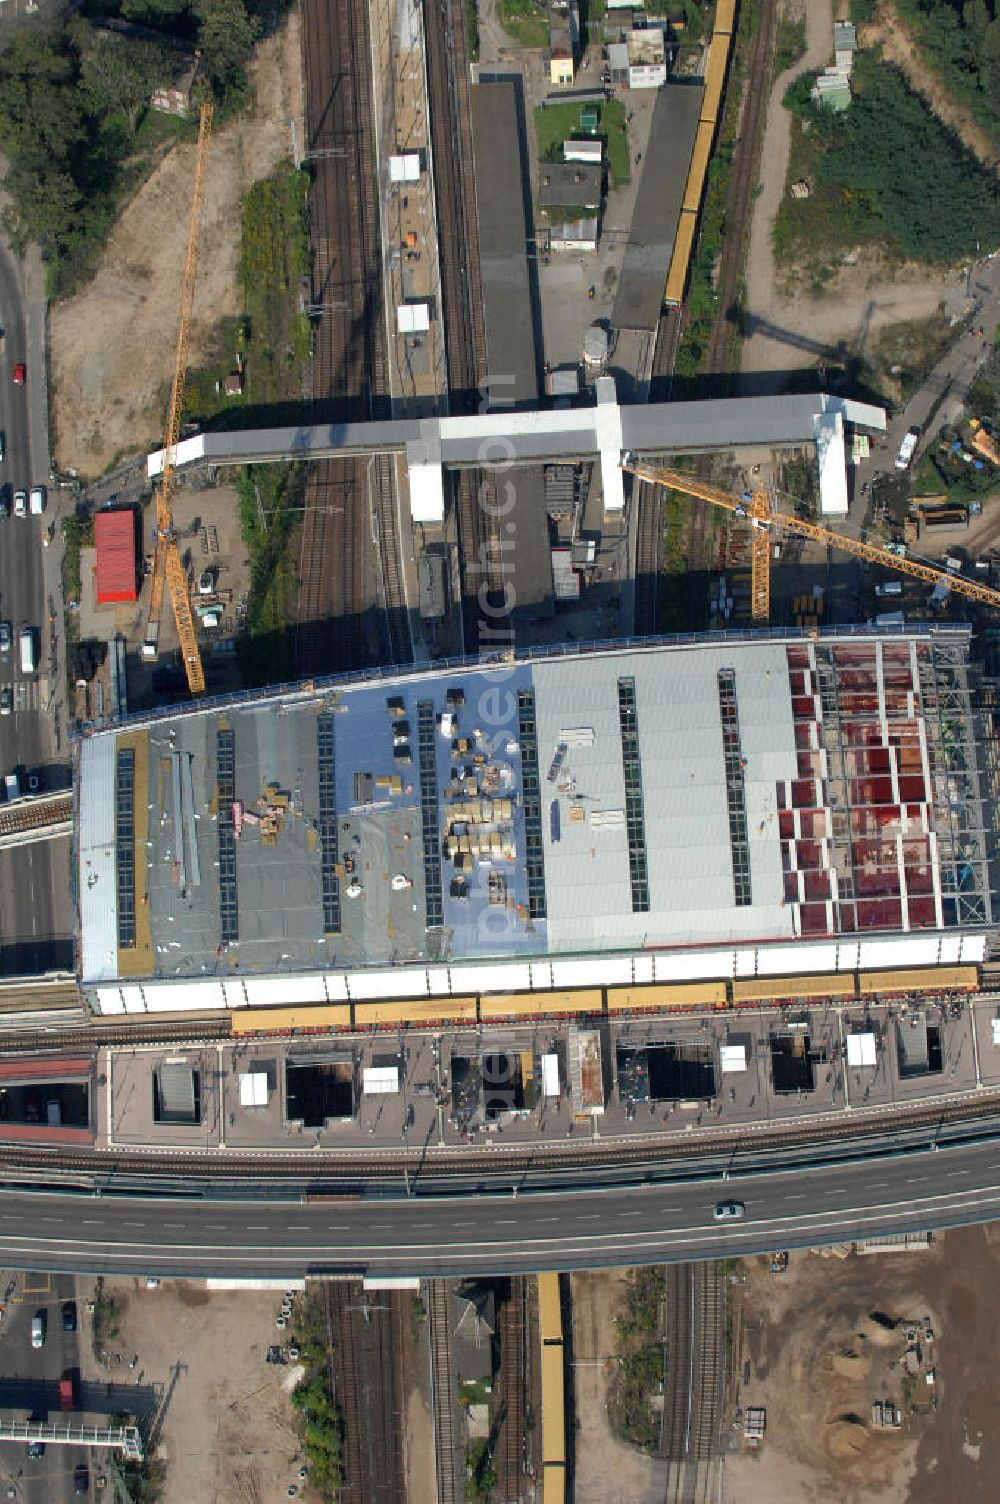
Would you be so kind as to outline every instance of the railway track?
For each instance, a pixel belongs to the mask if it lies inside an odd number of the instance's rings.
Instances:
[[[729,369],[735,345],[732,312],[738,301],[750,224],[750,213],[767,102],[776,30],[776,0],[761,0],[761,11],[753,40],[743,92],[743,113],[734,151],[726,208],[726,228],[716,290],[717,311],[702,369],[712,390],[705,395],[728,396],[735,373]],[[642,636],[658,630],[658,589],[662,493],[656,488],[641,484],[638,499],[634,631]],[[683,311],[675,308],[664,310],[657,329],[650,394],[656,400],[669,400],[675,360],[683,326]],[[690,568],[703,568],[708,508],[692,505],[686,552]],[[707,456],[698,465],[699,478],[709,480],[712,463]],[[721,108],[727,110],[729,84]]]
[[[429,1331],[431,1354],[432,1396],[437,1487],[437,1504],[459,1504],[463,1496],[458,1487],[458,1458],[456,1449],[455,1394],[452,1358],[448,1288],[447,1281],[442,1279],[427,1280]]]
[[[484,1156],[481,1150],[448,1149],[438,1152],[397,1148],[383,1158],[374,1153],[341,1154],[303,1151],[235,1155],[227,1152],[122,1150],[59,1151],[49,1146],[37,1149],[21,1143],[0,1145],[0,1169],[9,1175],[57,1172],[103,1183],[110,1176],[218,1180],[230,1176],[246,1183],[284,1179],[301,1187],[305,1200],[324,1191],[349,1197],[374,1180],[400,1180],[404,1166],[419,1167],[425,1175],[460,1177],[516,1176],[541,1171],[598,1170],[605,1167],[651,1173],[658,1164],[677,1161],[683,1151],[684,1160],[816,1146],[916,1131],[936,1132],[948,1123],[971,1123],[1000,1116],[1000,1093],[993,1091],[956,1103],[932,1103],[912,1112],[854,1109],[847,1133],[842,1122],[802,1124],[776,1131],[765,1125],[745,1125],[738,1131],[707,1130],[704,1139],[678,1134],[655,1145],[647,1141],[599,1141],[586,1145],[555,1143],[496,1148],[489,1156],[488,1176],[484,1174]]]
[[[482,400],[481,387],[489,375],[480,268],[468,62],[462,0],[424,0],[429,97],[443,304],[442,311],[449,376],[451,412],[475,414]],[[480,608],[477,595],[483,582],[491,593],[502,593],[503,581],[495,527],[487,524],[496,514],[493,478],[488,472],[462,470],[454,480],[459,540],[462,561],[463,623],[466,652],[474,653],[479,645]]]
[[[663,1456],[675,1461],[683,1460],[687,1454],[691,1415],[694,1311],[694,1267],[690,1262],[665,1266],[666,1327],[664,1348],[665,1394],[661,1425],[660,1449]]]
[[[718,1452],[725,1386],[725,1282],[718,1263],[709,1261],[666,1266],[665,1274],[666,1318],[665,1345],[665,1396],[661,1430],[661,1453],[686,1472]],[[685,1480],[674,1472],[668,1483],[668,1496],[683,1496]]]
[[[362,1438],[367,1423],[362,1410],[357,1348],[351,1305],[356,1302],[361,1290],[360,1282],[348,1284],[327,1282],[323,1287],[327,1307],[328,1337],[334,1368],[337,1398],[342,1418],[342,1478],[340,1494],[341,1504],[364,1504],[364,1475],[362,1455]]]
[[[691,1415],[688,1436],[688,1456],[695,1461],[706,1461],[718,1450],[724,1399],[726,1346],[725,1339],[726,1289],[723,1272],[716,1261],[698,1263],[694,1271],[695,1315],[693,1335],[694,1353]]]
[[[714,396],[729,395],[734,373],[728,369],[733,351],[735,328],[731,311],[737,306],[750,227],[752,193],[757,181],[761,139],[769,96],[777,20],[777,0],[759,0],[759,12],[743,90],[742,116],[737,134],[726,205],[726,232],[723,242],[716,290],[717,312],[703,368],[708,375],[719,378]]]
[[[344,1440],[344,1470],[340,1504],[396,1504],[404,1498],[399,1387],[397,1368],[399,1300],[392,1292],[367,1295],[360,1281],[333,1284],[332,1309],[338,1392],[343,1418]]]
[[[498,1315],[500,1350],[498,1425],[496,1455],[497,1485],[493,1494],[500,1504],[520,1504],[524,1480],[524,1452],[526,1373],[526,1323],[527,1281],[519,1277],[511,1279],[510,1296],[500,1304]]]
[[[368,7],[364,0],[337,0],[329,7],[307,0],[304,33],[308,110],[307,133],[313,178],[310,208],[314,324],[313,403],[315,420],[387,417],[389,410],[389,377],[382,289]],[[299,676],[361,668],[371,657],[365,629],[369,582],[365,567],[375,541],[368,530],[369,500],[375,513],[381,558],[389,661],[406,664],[411,658],[402,575],[394,473],[390,461],[346,458],[321,461],[311,468],[307,483],[299,562],[299,589],[296,606],[295,669]]]

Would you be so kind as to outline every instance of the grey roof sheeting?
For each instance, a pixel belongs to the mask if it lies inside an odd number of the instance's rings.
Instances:
[[[685,83],[670,81],[659,90],[611,323],[619,329],[654,329],[658,321],[704,95],[702,80]]]
[[[176,459],[179,467],[204,460],[213,463],[251,463],[301,457],[318,458],[347,454],[407,453],[412,460],[437,461],[454,467],[483,465],[484,456],[507,463],[532,463],[597,456],[597,407],[576,407],[568,410],[489,413],[478,416],[205,433],[181,442]],[[727,399],[676,403],[624,405],[620,408],[624,446],[649,454],[726,449],[748,444],[814,444],[814,418],[821,413],[841,411],[845,421],[885,432],[885,410],[821,393],[808,395]],[[159,475],[163,451],[156,451],[147,458],[148,474]]]
[[[512,82],[478,84],[471,89],[474,152],[477,158],[475,179],[482,283],[490,380],[501,383],[497,389],[500,401],[521,404],[538,401],[538,366],[527,254],[527,238],[517,92]]]
[[[602,196],[603,168],[598,164],[591,164],[580,161],[559,162],[542,162],[539,167],[539,203],[542,208],[578,206],[585,209],[596,209],[600,207]]]

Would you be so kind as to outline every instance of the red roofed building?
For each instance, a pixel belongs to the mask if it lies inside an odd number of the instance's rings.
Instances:
[[[137,531],[137,513],[134,509],[100,510],[95,514],[95,537],[97,558],[96,573],[96,598],[98,604],[136,601],[138,596],[139,582],[139,561]]]

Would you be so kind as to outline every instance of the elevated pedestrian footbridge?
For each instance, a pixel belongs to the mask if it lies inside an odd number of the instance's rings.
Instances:
[[[391,420],[379,422],[312,425],[199,433],[177,444],[177,466],[271,463],[348,456],[404,455],[407,467],[411,510],[414,521],[435,522],[444,516],[443,470],[538,465],[588,459],[601,461],[605,511],[621,511],[625,505],[621,458],[627,450],[649,455],[694,454],[759,446],[768,447],[820,446],[823,454],[820,468],[821,508],[827,512],[845,510],[840,497],[846,493],[844,424],[875,432],[886,431],[885,410],[825,393],[623,406],[618,403],[612,378],[598,379],[594,406],[555,410],[488,411],[471,416]],[[148,455],[147,472],[152,480],[163,471],[164,450]]]

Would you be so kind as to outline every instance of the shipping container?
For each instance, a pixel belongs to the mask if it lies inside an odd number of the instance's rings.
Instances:
[[[239,1009],[232,1011],[232,1032],[235,1037],[253,1033],[286,1032],[297,1030],[323,1030],[351,1028],[351,1009],[349,1004],[306,1006]]]
[[[733,981],[733,1001],[737,1004],[835,998],[850,999],[855,998],[855,982],[852,974],[840,975],[807,975],[792,977],[755,978]]]
[[[919,994],[930,992],[975,992],[980,984],[976,967],[945,967],[943,968],[921,969],[863,973],[860,979],[860,992],[863,997],[904,992]]]
[[[97,562],[97,603],[102,604],[134,601],[138,598],[139,582],[139,561],[137,515],[133,508],[103,509],[95,513],[95,539]]]
[[[426,1025],[441,1022],[475,1024],[477,1017],[477,997],[443,997],[371,1002],[358,1002],[354,1004],[354,1021],[357,1028],[393,1024]]]
[[[507,994],[487,994],[480,997],[480,1017],[483,1022],[497,1018],[527,1016],[575,1014],[603,1014],[603,997],[600,989],[573,991],[539,991],[531,993]]]
[[[615,1013],[684,1008],[724,1008],[727,1003],[726,983],[718,982],[607,988],[608,1013]]]

